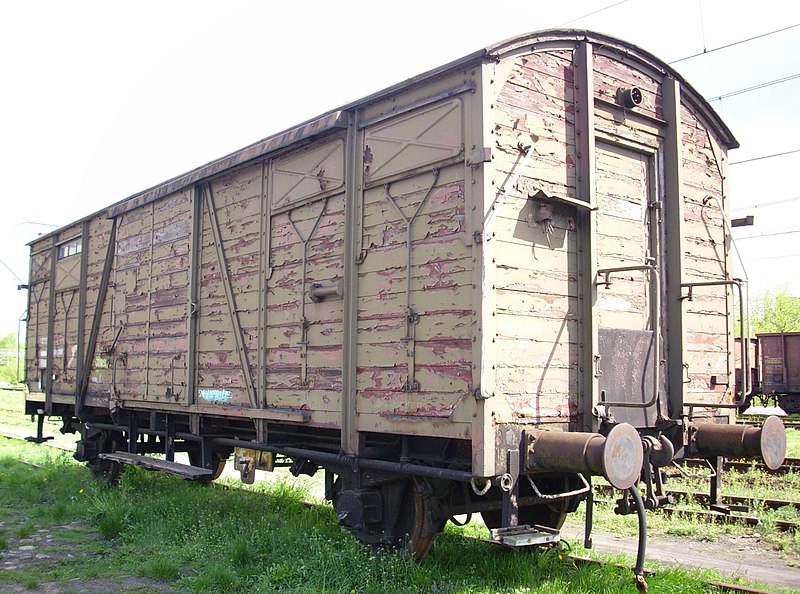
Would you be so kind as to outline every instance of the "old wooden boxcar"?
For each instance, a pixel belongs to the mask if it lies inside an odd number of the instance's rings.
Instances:
[[[740,304],[729,258],[727,150],[738,146],[732,134],[704,99],[668,65],[635,46],[601,35],[573,30],[533,33],[495,45],[282,132],[127,199],[32,242],[26,375],[28,413],[62,416],[66,429],[82,432],[77,455],[98,473],[114,476],[124,461],[209,480],[233,451],[244,477],[285,460],[296,474],[326,468],[326,490],[344,524],[366,543],[407,542],[419,557],[452,514],[480,511],[492,529],[535,523],[557,528],[588,492],[587,477],[601,474],[623,490],[645,477],[651,506],[660,501],[651,470],[683,455],[765,455],[773,465],[781,458],[782,425],[757,430],[743,453],[742,428],[727,425],[737,397],[733,389],[733,312]],[[512,544],[536,540],[529,531],[494,534]],[[174,451],[188,451],[192,466],[173,464]],[[164,452],[165,462],[142,454]]]

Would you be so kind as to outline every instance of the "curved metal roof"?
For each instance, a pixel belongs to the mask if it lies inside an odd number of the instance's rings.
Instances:
[[[499,58],[524,48],[534,48],[561,43],[577,43],[585,41],[591,43],[596,47],[622,55],[644,67],[661,75],[673,78],[680,83],[682,90],[682,98],[694,108],[714,130],[728,149],[738,148],[739,144],[731,131],[707,100],[680,74],[667,63],[635,45],[607,35],[584,30],[565,29],[561,30],[538,31],[518,36],[485,48],[486,55]]]

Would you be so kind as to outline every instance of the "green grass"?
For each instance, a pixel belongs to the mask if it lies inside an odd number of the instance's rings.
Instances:
[[[485,536],[484,529],[471,525],[464,528],[448,527],[435,543],[431,553],[422,564],[416,564],[406,555],[374,551],[360,544],[339,526],[329,504],[305,505],[309,492],[286,482],[258,483],[248,490],[206,487],[134,468],[125,469],[118,489],[91,480],[88,470],[71,460],[69,453],[0,439],[0,520],[5,526],[6,548],[16,546],[21,533],[33,534],[44,526],[54,535],[65,524],[74,528],[58,532],[57,546],[75,556],[67,562],[43,562],[22,572],[0,571],[0,591],[4,582],[15,582],[32,588],[50,581],[65,584],[70,579],[141,577],[159,580],[190,592],[276,592],[387,593],[440,592],[473,594],[493,592],[514,593],[635,592],[629,569],[575,565],[560,548],[523,554],[495,547],[470,536]],[[667,568],[648,580],[654,592],[709,592],[693,574]],[[38,469],[19,463],[21,459],[42,465]]]
[[[787,447],[786,456],[792,458],[800,458],[800,430],[794,428],[786,429],[787,441]]]
[[[403,555],[371,552],[337,526],[335,515],[327,503],[308,508],[303,502],[310,497],[307,489],[288,482],[258,483],[246,489],[227,490],[202,486],[134,468],[126,469],[118,489],[93,481],[87,469],[72,460],[71,453],[0,439],[0,553],[41,529],[78,523],[80,529],[59,532],[58,545],[76,557],[68,563],[44,562],[19,573],[0,570],[0,592],[4,582],[16,582],[32,589],[45,582],[133,575],[166,582],[190,592],[465,592],[635,592],[629,570],[576,566],[559,550],[518,554],[483,543],[485,528],[474,523],[463,528],[449,526],[438,538],[427,560],[419,566]],[[800,473],[775,479],[755,471],[727,474],[723,492],[769,498],[800,499]],[[745,533],[752,529],[717,525],[648,513],[650,532],[710,540],[729,534]],[[774,530],[775,519],[798,519],[794,510],[756,510],[764,523],[759,529],[764,540],[796,557],[800,549],[799,537]],[[672,569],[659,569],[659,575],[649,579],[653,591],[706,592],[696,575]],[[597,505],[595,529],[635,536],[636,516],[616,517],[609,506]],[[36,429],[22,413],[22,394],[0,390],[0,410],[4,425],[8,416],[31,433]],[[787,430],[788,455],[800,458],[800,430]],[[673,481],[668,486],[690,486],[697,490],[707,490],[707,482]],[[20,460],[42,465],[42,469],[22,464]],[[55,433],[59,425],[52,423],[47,432]],[[630,567],[634,561],[629,558],[622,561]],[[580,521],[582,510],[571,521]]]

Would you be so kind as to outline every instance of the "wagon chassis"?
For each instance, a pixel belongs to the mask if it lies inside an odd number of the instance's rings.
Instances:
[[[275,456],[269,467],[288,467],[292,475],[313,475],[322,467],[325,471],[325,497],[334,503],[341,524],[351,530],[360,541],[375,546],[404,546],[418,560],[426,554],[435,536],[453,516],[481,513],[489,526],[509,525],[508,515],[515,514],[529,545],[534,537],[559,529],[566,516],[591,494],[590,482],[580,474],[572,475],[544,470],[520,475],[523,490],[506,488],[499,482],[477,483],[469,468],[469,442],[403,435],[364,434],[362,455],[357,457],[339,453],[339,431],[276,423],[267,424],[268,442],[258,441],[252,421],[242,419],[234,423],[229,419],[173,413],[117,409],[110,417],[103,410],[83,409],[81,421],[75,416],[71,406],[54,404],[53,414],[63,417],[62,433],[81,433],[74,458],[86,462],[96,477],[117,482],[123,463],[174,474],[184,479],[207,482],[218,477],[227,458],[239,450],[267,452]],[[175,463],[177,452],[188,452],[190,465]],[[498,542],[514,543],[509,533],[496,530]],[[42,411],[28,402],[27,413],[44,418]],[[587,513],[586,539],[590,542],[592,515]],[[255,468],[241,467],[243,481]],[[527,522],[542,524],[529,530]]]

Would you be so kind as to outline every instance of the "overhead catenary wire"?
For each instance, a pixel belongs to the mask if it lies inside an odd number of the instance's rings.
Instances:
[[[762,233],[762,234],[736,238],[737,242],[751,239],[762,238],[784,235],[800,233],[800,229],[795,229],[791,230],[778,231],[769,233]]]
[[[714,97],[706,99],[710,102],[716,101],[750,92],[799,78],[800,78],[800,73],[796,74],[758,84],[753,86],[733,91]]]
[[[798,27],[800,27],[800,23],[799,23],[764,33],[759,35],[744,39],[721,46],[707,50],[705,49],[701,52],[680,58],[669,62],[669,64],[675,64],[682,61],[705,55],[717,51],[725,49],[772,35]]]
[[[698,0],[698,9],[700,21],[701,32],[703,44],[703,51],[705,52],[707,49],[704,22],[702,6],[702,0]]]
[[[0,265],[1,265],[13,275],[20,283],[24,284],[25,282],[4,262],[0,259]]]
[[[796,196],[767,202],[763,202],[755,204],[751,204],[742,206],[738,206],[732,209],[734,211],[739,211],[751,209],[756,209],[760,207],[772,206],[784,204],[793,202],[800,201],[800,196]]]
[[[747,163],[761,160],[773,158],[796,153],[800,153],[800,149],[791,150],[777,153],[770,154],[734,162],[730,162],[729,165],[735,165]]]
[[[784,254],[769,256],[760,257],[754,258],[750,258],[751,261],[758,261],[778,259],[782,259],[800,257],[800,253],[796,253],[792,254]]]
[[[578,17],[565,22],[557,26],[559,27],[563,27],[599,13],[619,5],[626,3],[629,0],[619,0],[619,1]]]

